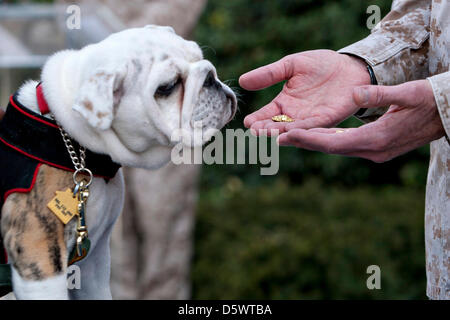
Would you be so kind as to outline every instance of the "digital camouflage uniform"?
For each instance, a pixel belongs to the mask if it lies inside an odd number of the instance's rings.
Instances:
[[[450,54],[450,0],[398,0],[393,2],[391,11],[372,31],[368,37],[339,51],[343,53],[350,53],[365,59],[373,68],[379,84],[384,85],[393,85],[415,80],[427,78],[431,83],[443,125],[448,136],[450,136],[450,74],[449,70]],[[426,196],[425,231],[426,255],[427,290],[428,297],[432,299],[450,299],[450,146],[445,137],[431,143],[431,154]],[[386,109],[368,109],[360,118],[364,120],[372,120],[381,114]]]

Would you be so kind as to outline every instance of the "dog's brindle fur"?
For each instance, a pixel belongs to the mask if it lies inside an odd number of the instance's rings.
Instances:
[[[47,207],[47,203],[55,196],[55,191],[63,191],[73,185],[72,174],[73,173],[41,164],[33,189],[28,193],[12,193],[5,202],[2,210],[1,229],[4,239],[5,247],[13,265],[24,280],[40,280],[66,272],[68,255],[67,243],[75,231],[76,219],[72,219],[66,229],[64,225]]]

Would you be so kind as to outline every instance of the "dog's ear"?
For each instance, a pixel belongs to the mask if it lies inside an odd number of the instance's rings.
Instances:
[[[111,71],[101,69],[97,69],[89,76],[84,81],[76,98],[73,109],[81,114],[88,122],[91,126],[101,130],[106,130],[110,128],[114,117],[115,107],[118,104],[123,93],[123,81],[125,76],[125,72],[118,69]]]

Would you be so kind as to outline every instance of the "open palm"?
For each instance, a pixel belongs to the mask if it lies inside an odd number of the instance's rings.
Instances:
[[[249,72],[241,76],[239,82],[244,89],[251,90],[260,90],[284,80],[287,80],[280,94],[267,105],[246,117],[244,123],[246,127],[253,129],[257,132],[262,129],[278,129],[281,133],[296,128],[308,129],[315,127],[327,127],[334,126],[356,112],[359,107],[353,102],[353,89],[358,86],[370,84],[370,77],[362,60],[329,50],[315,50],[287,56],[276,62]],[[292,123],[278,123],[271,120],[272,116],[285,114],[294,119]]]

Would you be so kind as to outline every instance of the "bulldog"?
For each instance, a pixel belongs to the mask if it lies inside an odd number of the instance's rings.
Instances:
[[[172,148],[180,142],[172,139],[172,132],[180,129],[192,135],[200,123],[203,134],[201,144],[211,139],[211,133],[221,128],[233,118],[238,104],[233,91],[218,79],[214,66],[204,58],[197,43],[180,38],[170,27],[147,26],[113,34],[99,43],[87,46],[80,50],[65,50],[52,55],[43,67],[40,82],[27,81],[11,99],[0,128],[0,151],[6,155],[0,155],[2,200],[1,233],[11,272],[13,293],[19,299],[110,299],[110,255],[109,242],[112,228],[122,209],[124,194],[124,183],[120,165],[156,169],[169,162]],[[48,206],[56,192],[68,189],[75,195],[77,191],[73,190],[80,179],[90,180],[87,168],[93,175],[89,189],[89,197],[85,205],[85,221],[89,231],[90,249],[84,258],[75,262],[81,272],[81,289],[67,290],[67,274],[69,255],[76,246],[78,219],[75,217],[65,224]],[[73,173],[81,161],[85,165],[78,176]]]

